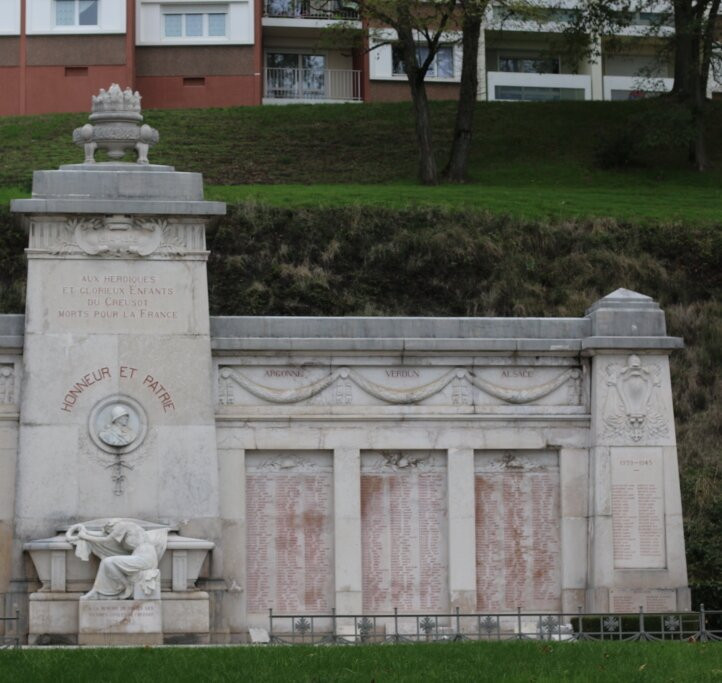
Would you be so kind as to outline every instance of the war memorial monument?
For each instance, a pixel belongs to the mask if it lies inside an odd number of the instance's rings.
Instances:
[[[529,613],[670,611],[690,609],[668,356],[683,342],[666,334],[664,313],[650,297],[623,289],[612,291],[577,318],[379,318],[209,317],[204,230],[209,219],[225,212],[225,204],[203,200],[202,176],[147,162],[159,134],[142,121],[139,94],[113,87],[94,98],[90,123],[74,132],[85,162],[34,173],[32,198],[12,202],[29,233],[26,314],[0,316],[0,591],[6,615],[18,609],[17,636],[31,644],[241,643],[269,628],[269,612],[297,615],[445,614]],[[332,627],[350,634],[342,617]]]

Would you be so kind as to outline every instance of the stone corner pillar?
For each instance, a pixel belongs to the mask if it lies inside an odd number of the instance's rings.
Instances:
[[[675,431],[668,357],[671,350],[682,347],[682,339],[667,337],[664,314],[652,298],[620,288],[594,304],[587,312],[591,335],[582,341],[584,352],[592,357],[589,520],[590,556],[587,587],[587,609],[598,611],[664,611],[689,608],[687,579]]]
[[[20,583],[26,579],[21,547],[26,540],[48,537],[73,522],[112,517],[140,518],[179,527],[182,533],[219,542],[219,495],[206,267],[205,226],[209,217],[225,213],[225,204],[204,201],[201,174],[176,172],[173,167],[148,163],[148,152],[158,139],[158,132],[141,122],[139,94],[113,86],[94,98],[90,123],[76,130],[72,139],[85,150],[85,162],[34,173],[32,198],[13,201],[11,210],[22,215],[29,234],[27,288],[15,508],[13,575]],[[107,152],[108,162],[95,162],[98,150]],[[128,151],[137,155],[135,163],[122,161]]]

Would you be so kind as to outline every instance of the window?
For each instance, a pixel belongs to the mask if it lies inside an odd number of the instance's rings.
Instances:
[[[643,99],[660,95],[660,92],[638,90],[640,89],[632,90],[611,89],[611,101],[634,100]]]
[[[226,12],[212,12],[206,13],[198,12],[176,13],[164,13],[164,38],[189,38],[226,37]]]
[[[266,53],[266,96],[272,98],[299,99],[323,99],[326,95],[326,60],[324,55],[292,53]]]
[[[499,56],[499,71],[507,72],[560,74],[560,70],[559,57],[550,57],[534,56],[530,57],[508,56]]]
[[[99,0],[55,0],[55,26],[98,26],[98,10]]]
[[[495,88],[495,100],[524,101],[549,101],[572,100],[585,100],[585,89],[570,88],[546,87],[520,86],[507,86],[497,85]]]
[[[569,24],[573,23],[580,13],[578,9],[545,8],[531,3],[525,10],[521,4],[518,8],[503,6],[494,6],[492,9],[492,15],[493,19],[499,22],[513,21],[522,22],[532,22],[537,24],[546,23],[554,23]]]
[[[441,46],[438,50],[435,57],[430,66],[427,75],[430,78],[450,79],[454,77],[453,46]],[[403,59],[403,52],[400,46],[396,45],[392,47],[392,53],[393,75],[401,75],[405,74],[405,67]],[[416,50],[418,63],[422,64],[428,56],[428,48],[425,46],[417,46]]]

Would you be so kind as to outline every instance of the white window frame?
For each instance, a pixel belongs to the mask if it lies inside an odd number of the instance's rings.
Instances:
[[[429,67],[425,79],[443,82],[454,82],[460,80],[456,72],[455,55],[455,46],[452,44],[441,44]],[[451,76],[438,76],[438,66],[436,58],[442,49],[450,51],[452,71]],[[393,51],[399,47],[398,43],[391,46],[392,54],[392,75],[396,78],[406,78],[405,72],[395,72],[393,69]],[[422,43],[416,43],[417,56],[417,60],[421,65],[421,58],[418,54],[419,50],[428,50],[428,46]]]
[[[26,35],[117,35],[126,33],[126,3],[120,0],[98,0],[98,10],[97,25],[56,25],[56,0],[26,0]],[[1,6],[5,0],[0,0]]]
[[[53,0],[52,5],[52,23],[56,29],[63,30],[97,30],[101,23],[101,8],[102,4],[101,0],[96,0],[97,6],[97,18],[95,24],[80,24],[80,4],[81,0],[73,0],[74,4],[74,22],[71,24],[57,24],[57,18],[58,0]]]
[[[370,77],[371,81],[393,81],[397,82],[406,79],[406,74],[393,74],[392,44],[397,43],[399,39],[395,30],[381,28],[373,31],[370,37],[370,48],[369,55]],[[443,33],[440,38],[440,42],[443,46],[452,48],[453,70],[453,77],[434,77],[430,72],[425,79],[426,83],[456,84],[460,82],[463,54],[460,32],[449,31]],[[424,47],[424,37],[416,31],[413,38],[419,47]]]
[[[227,45],[254,45],[255,31],[255,0],[136,0],[136,46],[158,46]],[[226,13],[226,36],[200,37],[185,37],[165,38],[164,14],[183,13],[195,13]]]
[[[16,36],[20,34],[20,0],[5,0],[6,5],[3,5],[3,10],[0,14],[0,35],[7,36],[7,35]]]
[[[179,44],[186,43],[221,43],[229,41],[230,8],[228,4],[218,3],[219,4],[209,3],[208,4],[186,5],[175,4],[171,5],[161,5],[161,40],[165,43],[170,42]],[[202,34],[197,36],[187,36],[186,31],[186,15],[200,14],[202,18]],[[165,32],[166,15],[180,15],[182,24],[182,34],[178,36],[167,36]],[[225,18],[225,35],[215,36],[209,35],[210,14],[223,14]]]

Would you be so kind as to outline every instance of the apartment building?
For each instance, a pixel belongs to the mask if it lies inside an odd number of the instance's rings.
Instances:
[[[361,27],[355,1],[339,0],[0,0],[0,116],[86,110],[91,94],[113,82],[141,91],[145,108],[217,107],[295,102],[390,101],[409,97],[400,52],[394,45],[395,34],[385,29],[372,33],[367,50],[354,47],[344,31],[328,32],[329,27]],[[517,17],[499,7],[490,7],[479,51],[479,98],[491,100],[609,100],[633,98],[672,87],[671,61],[660,57],[655,41],[645,34],[658,15],[640,12],[616,40],[614,51],[600,45],[601,59],[573,63],[564,56],[559,35],[574,4],[562,9],[563,0],[539,18]],[[460,34],[449,31],[427,78],[429,97],[436,99],[454,98],[457,93],[462,61]]]

